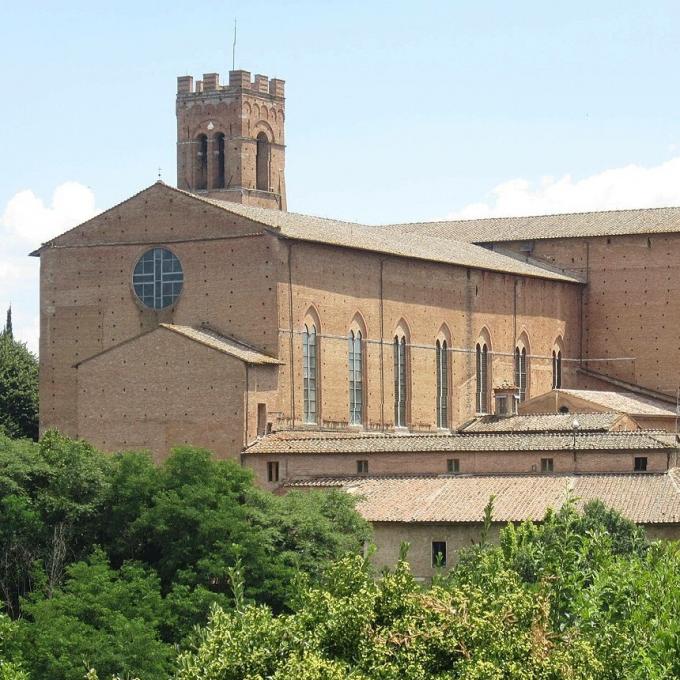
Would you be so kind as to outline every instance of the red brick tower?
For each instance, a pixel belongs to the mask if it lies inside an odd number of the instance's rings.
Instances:
[[[177,120],[177,184],[179,188],[213,198],[286,211],[284,125],[285,113],[284,81],[258,74],[252,83],[249,71],[238,70],[229,72],[229,85],[220,85],[218,73],[204,74],[203,79],[194,83],[192,75],[178,77],[176,106]]]

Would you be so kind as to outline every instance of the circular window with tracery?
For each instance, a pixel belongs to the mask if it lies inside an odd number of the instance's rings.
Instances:
[[[140,258],[135,267],[133,275],[133,285],[135,293],[140,301],[147,307],[158,310],[171,306],[180,295],[183,284],[183,272],[179,259],[168,249],[158,247],[146,251]]]

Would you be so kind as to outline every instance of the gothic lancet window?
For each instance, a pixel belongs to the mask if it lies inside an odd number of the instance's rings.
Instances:
[[[488,363],[488,348],[486,342],[476,344],[476,411],[480,414],[485,414],[489,412],[489,386]]]
[[[561,349],[557,349],[552,351],[552,385],[553,389],[560,389],[562,385],[562,354]]]
[[[436,387],[437,427],[446,429],[449,425],[448,408],[448,348],[446,339],[442,341],[436,340]]]
[[[318,367],[317,362],[317,329],[315,324],[305,324],[302,336],[303,346],[303,415],[305,423],[317,423],[317,371]]]
[[[406,427],[408,391],[407,380],[407,351],[406,336],[395,335],[393,344],[394,358],[394,421],[395,427]]]
[[[516,347],[515,352],[514,370],[515,384],[518,390],[518,398],[520,402],[526,401],[527,391],[527,354],[526,347]]]
[[[357,331],[351,330],[348,339],[349,377],[349,424],[356,425],[362,424],[363,420],[363,406],[364,402],[363,389],[363,358],[362,335],[361,331]]]

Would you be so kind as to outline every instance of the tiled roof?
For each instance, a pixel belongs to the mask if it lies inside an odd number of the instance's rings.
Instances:
[[[671,405],[661,401],[635,394],[610,391],[566,389],[559,389],[558,392],[567,395],[582,399],[611,410],[632,415],[661,416],[675,416],[675,411]]]
[[[360,497],[357,509],[370,522],[427,522],[465,523],[482,521],[484,510],[491,496],[495,495],[493,521],[504,522],[543,519],[548,508],[558,509],[568,497],[577,498],[579,507],[588,501],[598,499],[637,523],[680,523],[680,472],[675,469],[666,474],[636,473],[621,474],[541,475],[469,475],[418,477],[413,476],[302,480],[288,484],[288,488],[341,486],[347,491]]]
[[[475,419],[470,423],[461,428],[461,432],[472,433],[567,432],[572,432],[572,425],[576,414],[572,413],[564,414],[552,414],[517,415],[508,417],[490,416],[482,416]],[[579,423],[579,432],[609,431],[616,422],[622,418],[621,413],[584,413],[577,415]]]
[[[245,205],[202,197],[196,197],[206,202],[259,223],[290,239],[328,244],[424,260],[497,271],[527,276],[578,283],[584,283],[576,274],[563,272],[557,268],[549,268],[490,251],[485,248],[464,242],[452,243],[450,239],[434,238],[425,234],[391,233],[382,228],[307,215]]]
[[[389,231],[415,234],[475,243],[574,237],[666,233],[680,232],[680,207],[589,212],[534,216],[489,218],[388,225],[384,228]]]
[[[572,451],[574,444],[572,432],[534,433],[462,434],[435,434],[419,433],[405,434],[361,432],[357,433],[322,431],[284,431],[265,436],[246,449],[246,454],[323,454],[392,453],[502,451],[518,452],[525,451]],[[576,450],[633,450],[670,448],[669,444],[662,442],[649,432],[620,432],[582,433],[576,435]]]
[[[282,364],[279,360],[263,353],[258,350],[232,338],[220,334],[208,328],[199,329],[188,326],[162,323],[160,326],[204,345],[239,359],[249,364],[260,365],[277,365]]]

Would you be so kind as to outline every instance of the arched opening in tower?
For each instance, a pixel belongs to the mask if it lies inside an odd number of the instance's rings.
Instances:
[[[218,189],[225,189],[225,178],[226,174],[225,165],[226,160],[225,153],[225,135],[222,133],[216,133],[214,140],[215,146],[216,166],[214,187]]]
[[[268,138],[264,132],[260,132],[257,137],[256,166],[256,187],[258,190],[269,191],[270,145]]]
[[[208,140],[206,134],[200,134],[197,138],[196,143],[197,150],[195,162],[196,161],[194,177],[196,190],[207,190],[207,176],[208,154]]]

